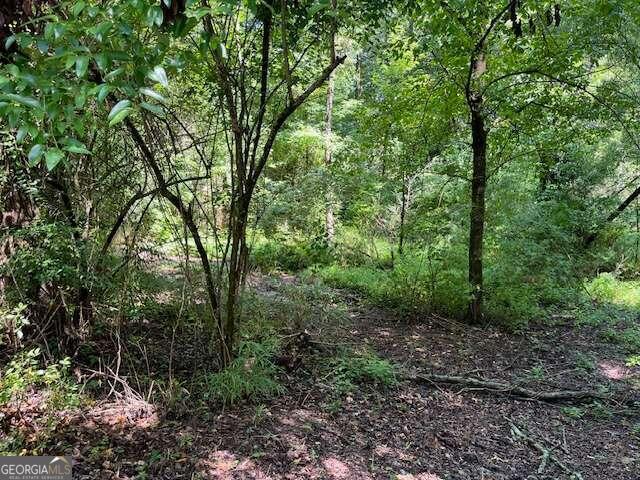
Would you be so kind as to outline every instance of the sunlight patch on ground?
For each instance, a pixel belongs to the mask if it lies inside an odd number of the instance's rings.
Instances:
[[[331,480],[372,480],[372,477],[367,473],[355,467],[350,467],[349,465],[333,456],[331,456],[324,459],[322,462],[323,467]]]
[[[83,421],[82,425],[86,428],[93,429],[99,426],[104,427],[108,427],[114,430],[123,430],[126,428],[146,429],[154,427],[159,424],[159,419],[156,407],[152,404],[143,400],[135,399],[125,399],[107,403],[102,403],[95,406],[88,412],[83,415]]]
[[[310,456],[306,459],[292,459],[290,466],[291,470],[283,475],[266,473],[254,460],[247,458],[241,458],[227,450],[218,450],[211,453],[209,457],[198,462],[198,474],[205,480],[232,480],[236,479],[271,480],[282,478],[293,480],[305,479],[310,480],[374,480],[367,472],[358,466],[352,466],[345,461],[333,456],[329,456],[317,463],[312,463]],[[440,480],[436,477],[425,477],[419,476],[407,478],[419,480]]]
[[[236,455],[226,450],[219,450],[212,452],[208,459],[201,460],[198,465],[199,473],[204,479],[211,480],[229,480],[234,478],[238,478],[258,480],[272,480],[273,477],[266,474],[250,459],[246,459],[239,460]]]
[[[629,378],[631,375],[631,369],[627,367],[623,364],[619,362],[613,361],[605,361],[598,362],[598,366],[601,374],[607,378],[613,380],[621,380]]]
[[[428,473],[422,473],[414,475],[412,474],[408,474],[398,475],[395,480],[442,480],[441,478],[434,474]]]
[[[415,457],[406,453],[399,449],[390,447],[386,445],[382,444],[375,447],[374,452],[377,456],[382,457],[389,457],[393,459],[397,459],[405,461],[411,461],[415,460]]]

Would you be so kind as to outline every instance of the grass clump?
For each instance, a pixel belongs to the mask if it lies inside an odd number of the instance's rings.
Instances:
[[[611,273],[600,273],[597,277],[586,283],[585,288],[594,299],[599,301],[613,304],[633,309],[640,309],[640,281],[628,280],[621,280]]]
[[[278,347],[272,342],[264,342],[244,341],[240,343],[237,356],[227,368],[219,372],[205,374],[202,380],[203,399],[218,401],[225,406],[230,406],[242,401],[254,401],[267,398],[283,393],[283,388],[277,379],[279,369],[272,360]]]
[[[355,390],[357,385],[369,385],[386,388],[397,384],[397,370],[395,366],[387,360],[381,358],[374,352],[367,350],[363,352],[354,352],[344,353],[331,362],[331,372],[332,382],[337,392],[343,394]]]

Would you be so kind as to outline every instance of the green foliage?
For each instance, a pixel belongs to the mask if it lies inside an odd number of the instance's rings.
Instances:
[[[330,374],[334,387],[338,393],[343,394],[347,393],[353,390],[357,384],[366,385],[371,385],[375,387],[391,387],[397,383],[397,371],[395,366],[387,360],[380,358],[376,353],[369,350],[361,352],[345,352],[333,360],[330,365]]]
[[[4,412],[19,411],[27,407],[28,399],[33,399],[37,404],[38,413],[34,419],[33,432],[23,432],[20,428],[12,429],[8,436],[0,441],[0,455],[18,455],[25,447],[37,452],[41,447],[40,442],[45,442],[60,420],[60,411],[76,407],[79,403],[80,398],[77,392],[77,387],[68,376],[70,360],[66,358],[43,368],[41,365],[39,348],[18,353],[13,358],[3,369],[0,376],[0,407]],[[30,437],[28,444],[25,437]]]
[[[23,328],[29,325],[30,323],[26,316],[27,305],[20,303],[13,308],[0,307],[0,346],[8,346],[16,351],[20,347],[24,336]]]
[[[13,276],[21,292],[29,292],[43,284],[54,284],[71,287],[79,285],[79,275],[78,266],[82,253],[74,239],[74,229],[63,223],[43,221],[17,231],[15,235],[18,241],[24,243],[29,248],[19,248],[17,252],[10,257],[10,261],[2,267],[0,273]]]
[[[332,286],[351,289],[362,293],[375,304],[396,309],[405,314],[420,313],[435,311],[456,316],[461,314],[466,303],[466,284],[463,271],[450,264],[445,266],[441,263],[429,265],[422,259],[408,255],[398,260],[391,269],[369,266],[344,267],[336,265],[329,266],[318,271],[322,279]]]
[[[277,350],[277,344],[273,342],[261,342],[243,341],[239,343],[237,356],[229,366],[220,372],[205,374],[201,380],[201,390],[204,399],[219,401],[225,406],[231,406],[243,400],[250,401],[256,401],[268,398],[283,392],[283,388],[277,380],[278,368],[273,362],[273,357]]]
[[[297,272],[316,265],[325,265],[331,263],[334,257],[330,249],[323,240],[294,242],[283,240],[272,239],[261,242],[252,249],[252,257],[255,264],[262,270],[266,272],[280,271],[293,272]]]
[[[581,352],[576,352],[576,367],[587,372],[593,372],[596,368],[594,360],[592,356],[585,354]]]
[[[589,294],[595,299],[601,302],[606,302],[636,310],[640,310],[640,281],[625,281],[618,279],[613,273],[600,273],[597,277],[586,283],[585,287]]]

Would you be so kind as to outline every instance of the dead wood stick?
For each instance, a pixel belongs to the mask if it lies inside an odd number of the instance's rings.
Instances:
[[[505,417],[511,428],[511,431],[514,436],[524,441],[536,450],[540,452],[541,456],[541,462],[537,471],[538,475],[543,473],[548,461],[555,463],[559,467],[573,479],[579,480],[583,479],[582,475],[578,472],[571,469],[556,457],[550,453],[551,452],[541,444],[525,433],[508,418]]]
[[[577,401],[585,401],[596,399],[606,399],[609,398],[597,392],[591,391],[576,391],[570,390],[546,391],[537,391],[502,382],[487,380],[471,377],[419,373],[411,375],[404,376],[404,380],[420,383],[439,384],[443,383],[461,385],[474,388],[476,390],[480,390],[503,394],[523,398],[548,402]]]

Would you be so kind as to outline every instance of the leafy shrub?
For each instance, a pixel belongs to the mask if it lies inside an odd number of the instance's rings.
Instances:
[[[277,349],[276,343],[244,341],[240,343],[237,356],[227,368],[219,372],[206,374],[202,380],[203,395],[205,400],[213,399],[219,401],[225,406],[233,405],[242,400],[253,401],[270,397],[283,392],[283,388],[276,379],[279,368],[271,361]]]
[[[25,314],[27,307],[25,304],[19,303],[18,305],[12,308],[0,308],[0,346],[6,345],[16,350],[20,347],[23,336],[24,338],[23,328],[29,325],[29,322]]]
[[[636,281],[625,281],[618,279],[613,273],[600,273],[597,277],[586,283],[585,288],[594,299],[603,302],[611,303],[629,308],[640,309],[640,282]]]
[[[334,265],[318,270],[320,277],[330,285],[340,288],[347,288],[363,294],[375,304],[399,310],[402,314],[422,313],[434,311],[451,316],[461,316],[466,306],[467,298],[467,286],[464,271],[453,261],[447,264],[442,259],[434,260],[416,254],[414,257],[408,255],[397,260],[392,269],[383,269],[372,266],[345,267]]]
[[[78,406],[79,398],[75,384],[66,376],[71,362],[68,358],[41,368],[39,358],[41,352],[38,348],[18,353],[3,370],[0,379],[0,418],[10,421],[14,411],[22,412],[22,416],[33,414],[30,424],[34,431],[25,433],[19,428],[10,429],[10,433],[0,441],[0,455],[16,455],[27,447],[25,438],[30,437],[29,443],[33,450],[38,451],[39,443],[46,440],[59,422],[61,411]],[[40,395],[34,395],[37,390]]]
[[[318,240],[309,242],[293,242],[282,240],[271,239],[255,246],[252,251],[253,262],[262,270],[267,272],[274,271],[281,271],[296,272],[315,265],[325,265],[330,263],[334,260],[331,250],[322,240]]]
[[[359,353],[353,352],[343,354],[334,360],[331,365],[331,374],[333,378],[333,383],[338,392],[343,393],[353,390],[356,384],[369,384],[380,387],[389,387],[397,383],[397,374],[395,366],[387,360],[381,358],[373,352],[367,351]]]
[[[29,292],[43,284],[54,284],[66,287],[76,287],[80,281],[78,266],[81,256],[80,249],[74,240],[73,228],[63,224],[54,222],[48,223],[43,221],[16,231],[15,236],[18,241],[30,248],[18,248],[4,268],[8,270],[21,292]]]

